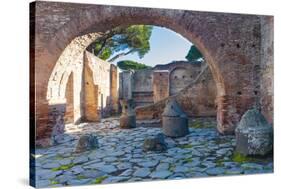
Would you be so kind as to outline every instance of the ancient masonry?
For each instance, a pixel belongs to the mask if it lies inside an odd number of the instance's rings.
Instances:
[[[175,98],[180,94],[185,96],[184,100],[178,100],[188,115],[193,116],[216,116],[216,106],[215,102],[216,94],[216,87],[210,70],[205,62],[194,62],[177,61],[164,65],[158,65],[151,69],[132,71],[125,71],[120,73],[119,96],[120,98],[127,99],[131,98],[135,101],[137,109],[137,119],[160,119],[162,113],[164,108],[165,101],[170,98]]]
[[[130,86],[131,82],[142,81],[143,74],[147,74],[154,80],[149,80],[149,88],[144,89],[142,85],[135,85],[128,90],[127,97],[136,99],[140,106],[135,109],[137,117],[149,118],[152,114],[155,117],[161,115],[167,98],[175,98],[189,114],[217,114],[217,130],[223,134],[233,134],[242,115],[246,111],[254,106],[260,108],[268,121],[272,124],[273,111],[273,17],[258,15],[245,15],[175,10],[126,7],[48,2],[37,2],[31,4],[31,24],[37,26],[30,29],[31,35],[30,57],[31,61],[31,98],[37,100],[31,100],[31,124],[34,128],[36,140],[43,145],[48,145],[52,134],[63,132],[65,122],[96,121],[102,116],[111,115],[118,111],[119,85],[118,69],[112,65],[106,64],[86,51],[87,47],[98,37],[99,33],[124,24],[144,24],[162,26],[173,30],[189,40],[197,46],[204,56],[214,81],[205,81],[214,83],[215,88],[208,88],[216,96],[214,101],[204,95],[207,84],[200,87],[192,82],[193,78],[182,68],[174,68],[155,69],[144,73],[127,73],[127,77],[137,77],[141,80],[130,80],[125,86]],[[189,86],[182,88],[183,81],[190,82]],[[208,110],[204,110],[207,104],[211,104]],[[195,93],[200,92],[195,99]]]

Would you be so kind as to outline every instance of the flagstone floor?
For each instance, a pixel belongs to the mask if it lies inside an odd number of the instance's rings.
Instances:
[[[79,125],[67,125],[65,133],[59,145],[47,148],[36,149],[35,160],[36,158],[36,186],[41,187],[73,185],[81,185],[106,183],[129,182],[168,179],[178,179],[198,177],[218,176],[263,173],[273,173],[273,167],[272,157],[260,158],[248,158],[242,157],[234,152],[235,142],[234,136],[222,136],[217,133],[216,128],[216,122],[214,118],[189,118],[190,134],[184,137],[178,138],[174,138],[164,137],[169,149],[165,152],[144,152],[142,149],[144,139],[161,133],[161,128],[157,127],[157,121],[139,122],[137,128],[131,129],[122,129],[118,128],[119,121],[118,118],[103,119],[101,123],[83,123]],[[94,133],[98,138],[99,148],[94,150],[78,154],[73,153],[78,137],[86,133]]]

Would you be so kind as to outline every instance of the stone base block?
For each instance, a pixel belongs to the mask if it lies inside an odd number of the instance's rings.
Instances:
[[[244,155],[259,155],[263,156],[269,153],[273,150],[273,133],[271,129],[267,128],[265,129],[256,130],[252,129],[248,130],[246,134],[245,132],[238,130],[236,133],[236,143],[237,141],[236,147],[236,151]]]
[[[120,119],[120,126],[121,128],[126,129],[135,128],[136,126],[136,116],[134,115],[130,116],[121,116]]]
[[[188,124],[188,120],[186,118],[180,117],[164,117],[163,115],[163,132],[166,136],[173,137],[181,137],[187,135],[189,133]]]

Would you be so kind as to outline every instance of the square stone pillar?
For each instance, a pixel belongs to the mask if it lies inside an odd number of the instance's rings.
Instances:
[[[120,89],[120,99],[132,99],[132,88],[133,82],[132,78],[133,74],[133,71],[129,70],[128,71],[124,71],[120,73],[119,87]]]
[[[157,70],[153,72],[153,97],[154,103],[155,103],[169,96],[169,71],[167,70]]]
[[[87,61],[84,62],[82,77],[82,105],[83,113],[82,120],[91,122],[100,121],[101,117],[101,110],[99,109],[98,100],[99,95],[98,90],[98,85],[95,85],[93,78],[93,73],[90,67],[89,66],[89,62]]]

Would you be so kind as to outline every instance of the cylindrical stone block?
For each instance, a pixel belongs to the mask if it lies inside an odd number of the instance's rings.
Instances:
[[[189,133],[188,124],[188,120],[186,118],[180,117],[164,117],[163,115],[163,132],[166,136],[173,137],[181,137],[187,135]]]

